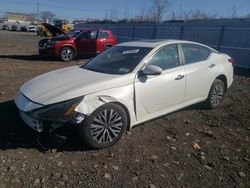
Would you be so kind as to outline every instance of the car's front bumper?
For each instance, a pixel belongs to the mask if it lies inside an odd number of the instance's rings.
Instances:
[[[58,115],[58,111],[61,109],[55,108],[57,104],[53,105],[45,106],[34,102],[29,99],[20,91],[19,90],[16,96],[15,101],[15,102],[20,112],[20,115],[22,119],[28,126],[32,128],[38,132],[41,132],[48,129],[53,130],[62,126],[68,123],[75,124],[79,124],[83,122],[85,118],[85,115],[78,112],[73,111],[72,114],[65,116]],[[47,113],[47,115],[45,114],[43,113]],[[65,104],[63,103],[64,104],[59,104],[61,105]],[[57,106],[59,105],[58,103]]]
[[[29,116],[27,112],[30,111],[35,110],[33,109],[41,108],[43,105],[38,104],[33,102],[23,95],[21,91],[19,90],[16,95],[15,100],[15,102],[20,112],[20,115],[23,121],[28,125],[35,130],[39,132],[42,132],[43,130],[43,123],[41,120],[37,120]]]
[[[53,48],[39,48],[39,54],[42,55],[56,56],[55,49]]]
[[[42,132],[44,129],[43,122],[41,120],[37,120],[31,117],[24,112],[20,110],[20,115],[22,119],[28,126],[32,128],[38,132]]]

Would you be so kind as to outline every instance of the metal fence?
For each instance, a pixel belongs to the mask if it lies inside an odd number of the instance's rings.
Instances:
[[[149,39],[176,39],[189,40],[199,42],[205,44],[214,48],[221,52],[226,53],[233,57],[236,61],[234,66],[241,67],[250,68],[250,19],[241,19],[237,20],[226,20],[208,21],[186,22],[180,23],[172,22],[160,24],[144,23],[146,24],[86,24],[76,25],[75,27],[103,28],[112,30],[117,37],[119,43],[122,42],[134,40]]]

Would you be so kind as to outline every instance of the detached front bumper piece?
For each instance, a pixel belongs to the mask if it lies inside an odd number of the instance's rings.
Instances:
[[[37,120],[30,117],[24,112],[22,111],[20,111],[20,115],[23,121],[29,126],[38,132],[42,132],[44,128],[43,126],[43,122],[41,120]]]

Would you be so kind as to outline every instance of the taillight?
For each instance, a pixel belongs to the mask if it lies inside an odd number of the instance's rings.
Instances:
[[[232,64],[236,61],[232,58],[231,58],[227,60],[229,61],[228,62],[232,63]]]

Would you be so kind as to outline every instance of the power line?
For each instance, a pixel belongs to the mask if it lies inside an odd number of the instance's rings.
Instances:
[[[40,13],[39,6],[39,2],[37,2],[37,18],[39,21],[40,17]]]

